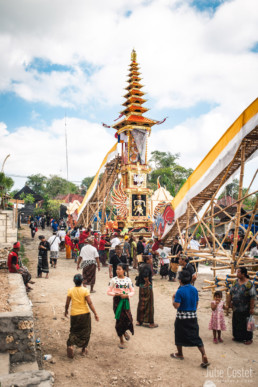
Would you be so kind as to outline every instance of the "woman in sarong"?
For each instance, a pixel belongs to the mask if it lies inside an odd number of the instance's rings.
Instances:
[[[46,241],[45,236],[41,235],[43,236],[39,236],[40,242],[38,248],[38,273],[37,277],[40,278],[42,278],[42,273],[46,273],[46,279],[48,278],[49,270],[48,258],[47,254],[50,249],[50,245],[48,241]]]
[[[110,282],[108,289],[107,294],[113,296],[113,308],[115,315],[116,323],[115,328],[120,340],[119,348],[124,350],[125,346],[125,342],[124,339],[129,342],[130,337],[126,330],[129,330],[134,335],[133,318],[130,309],[130,305],[129,298],[134,295],[134,290],[132,282],[130,278],[125,276],[125,272],[126,268],[123,264],[118,264],[116,272],[117,272],[117,276],[113,277]]]
[[[199,329],[196,312],[198,304],[198,292],[196,288],[190,284],[191,280],[191,274],[186,270],[182,270],[179,274],[179,280],[180,286],[176,293],[173,296],[173,305],[177,312],[175,323],[175,343],[177,347],[177,352],[170,355],[172,358],[184,360],[182,348],[185,347],[197,347],[201,353],[202,359],[201,368],[207,368],[209,364],[205,351],[203,343],[199,335]]]
[[[69,337],[67,341],[67,355],[70,359],[74,357],[74,345],[80,348],[82,348],[81,355],[84,356],[88,353],[87,349],[90,338],[91,332],[91,320],[90,309],[93,313],[96,321],[99,321],[99,318],[90,297],[88,288],[82,287],[83,278],[81,274],[75,274],[74,279],[75,287],[69,289],[68,291],[65,308],[65,317],[67,317],[70,303],[71,301],[70,324],[70,332]]]
[[[137,310],[137,321],[136,326],[142,326],[144,322],[150,328],[155,328],[159,325],[154,323],[154,301],[152,283],[152,267],[151,269],[152,261],[152,255],[143,256],[144,263],[140,266],[139,275],[136,284],[139,288],[139,300]]]
[[[237,277],[236,281],[232,285],[230,291],[229,306],[233,308],[232,324],[233,336],[234,341],[242,342],[247,345],[252,344],[253,340],[253,332],[247,330],[247,320],[250,316],[254,314],[254,308],[256,295],[256,291],[254,286],[250,280],[245,267],[242,267],[237,270]]]

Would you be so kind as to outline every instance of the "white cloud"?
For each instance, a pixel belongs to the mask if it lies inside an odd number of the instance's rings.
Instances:
[[[179,0],[175,1],[160,0],[150,1],[137,1],[99,0],[95,1],[41,0],[34,2],[27,0],[15,0],[0,3],[0,42],[2,56],[0,67],[1,75],[0,90],[12,90],[27,101],[40,101],[55,105],[67,106],[90,103],[91,99],[110,105],[119,104],[121,100],[121,89],[124,85],[127,66],[132,46],[137,49],[147,91],[156,101],[157,107],[164,108],[193,106],[200,101],[208,101],[229,106],[233,103],[238,108],[245,106],[255,98],[257,93],[256,86],[258,79],[258,55],[247,51],[257,42],[258,30],[258,4],[256,0],[235,0],[222,4],[213,16],[190,7],[190,1]],[[73,72],[54,72],[47,74],[38,73],[34,70],[25,71],[25,64],[29,64],[35,57],[44,59],[54,63],[72,66]],[[81,63],[86,63],[96,70],[89,74],[82,71]],[[124,16],[129,9],[132,13],[129,17]]]
[[[65,126],[64,120],[54,120],[50,127],[45,127],[44,130],[37,130],[32,127],[20,127],[14,132],[9,133],[4,123],[0,123],[1,160],[10,152],[11,156],[8,160],[5,167],[5,173],[11,175],[22,175],[26,176],[39,173],[48,176],[51,174],[57,174],[66,179]],[[79,181],[88,176],[94,175],[97,171],[105,155],[115,142],[113,132],[109,132],[99,125],[68,116],[67,121],[68,145],[69,171],[69,178],[75,181]],[[16,179],[16,186],[21,183]]]
[[[150,150],[161,150],[181,153],[180,162],[187,167],[196,167],[201,160],[229,126],[257,96],[258,72],[258,55],[249,51],[258,40],[258,0],[232,0],[221,5],[213,15],[190,7],[191,1],[179,0],[109,0],[54,0],[14,0],[0,2],[0,46],[1,50],[0,73],[0,92],[12,91],[25,100],[57,106],[70,106],[74,107],[87,106],[93,120],[99,107],[104,104],[120,111],[131,50],[133,46],[137,51],[147,98],[152,100],[152,107],[149,101],[147,106],[165,110],[167,116],[172,115],[170,109],[191,107],[202,101],[216,107],[206,114],[195,118],[186,118],[176,127],[165,130],[161,127],[154,129],[150,141]],[[8,132],[5,125],[0,123],[0,149],[12,154],[5,167],[8,173],[25,175],[35,173],[51,174],[58,173],[65,176],[64,121],[56,120],[48,128],[42,120],[40,132],[33,127],[19,127],[13,133]],[[113,143],[113,136],[98,125],[74,118],[68,118],[69,155],[70,175],[75,180],[94,174],[107,151]],[[54,71],[42,74],[35,69],[26,68],[37,57],[51,63],[70,66],[73,71]],[[126,16],[126,11],[131,11],[130,17]],[[92,102],[95,108],[90,110]]]

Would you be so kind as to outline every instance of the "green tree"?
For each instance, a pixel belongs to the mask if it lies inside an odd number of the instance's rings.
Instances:
[[[86,193],[92,182],[94,178],[94,176],[90,177],[86,177],[82,180],[81,185],[81,194],[86,194]]]
[[[151,153],[152,157],[151,156],[150,162],[154,167],[148,178],[148,186],[154,190],[156,190],[158,176],[161,185],[166,187],[166,188],[174,197],[179,190],[193,171],[191,168],[187,169],[178,164],[177,161],[179,158],[179,154],[174,155],[169,152],[155,151]]]
[[[254,209],[256,202],[258,198],[258,193],[256,193],[246,198],[243,202],[243,206],[246,211],[250,211]],[[247,190],[245,187],[243,190],[243,197],[246,194]]]
[[[13,179],[7,176],[2,172],[0,172],[0,205],[3,209],[4,207],[4,196],[8,193],[9,193],[11,189],[14,184],[14,183]]]
[[[68,181],[56,175],[51,175],[49,179],[47,179],[46,186],[46,192],[49,196],[49,197],[53,199],[54,198],[59,194],[79,193],[78,192],[78,188],[75,184]]]
[[[238,199],[239,183],[239,181],[236,177],[232,182],[232,183],[227,184],[223,190],[219,198],[220,199],[226,196],[229,196],[236,200]]]
[[[44,176],[40,174],[34,174],[36,175],[32,175],[28,176],[28,179],[25,184],[29,186],[34,192],[40,195],[42,195],[45,193],[46,189],[47,178]]]
[[[12,190],[10,193],[10,196],[13,198],[16,194],[17,193],[20,191],[18,189],[14,189],[16,190]]]
[[[20,196],[21,199],[23,199],[25,204],[33,204],[35,201],[35,199],[32,194],[26,194],[25,196],[24,191]]]
[[[45,214],[45,210],[42,208],[38,208],[40,207],[36,208],[35,208],[33,212],[34,215],[37,216],[39,215],[40,216]]]
[[[60,214],[60,208],[61,202],[62,201],[49,199],[47,205],[47,214],[56,219],[59,218]]]

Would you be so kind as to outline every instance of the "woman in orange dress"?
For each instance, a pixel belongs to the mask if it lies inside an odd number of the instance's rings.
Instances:
[[[65,241],[66,255],[66,259],[71,259],[71,252],[73,245],[69,235],[69,233],[68,231],[65,237]]]

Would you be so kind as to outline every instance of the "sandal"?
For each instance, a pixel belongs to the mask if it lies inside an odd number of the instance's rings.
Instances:
[[[67,349],[67,357],[73,359],[74,355],[74,351],[73,348],[68,346]]]
[[[203,368],[207,368],[210,364],[208,361],[206,354],[202,359],[203,359],[202,363],[199,365]]]
[[[169,357],[181,360],[184,360],[184,357],[183,356],[179,356],[177,353],[173,353],[169,355],[171,356]]]
[[[125,331],[124,336],[126,341],[129,341],[130,339],[130,337],[128,333],[126,332]]]
[[[223,339],[220,338],[218,339],[219,343],[223,343],[224,342]]]
[[[218,340],[215,338],[214,337],[213,342],[214,344],[218,344]]]
[[[147,326],[152,329],[155,328],[159,327],[158,326],[158,324],[155,324]]]
[[[242,342],[246,345],[251,345],[253,342],[253,340],[250,340]]]
[[[88,350],[85,348],[86,349],[81,352],[81,356],[86,356],[88,354]]]

